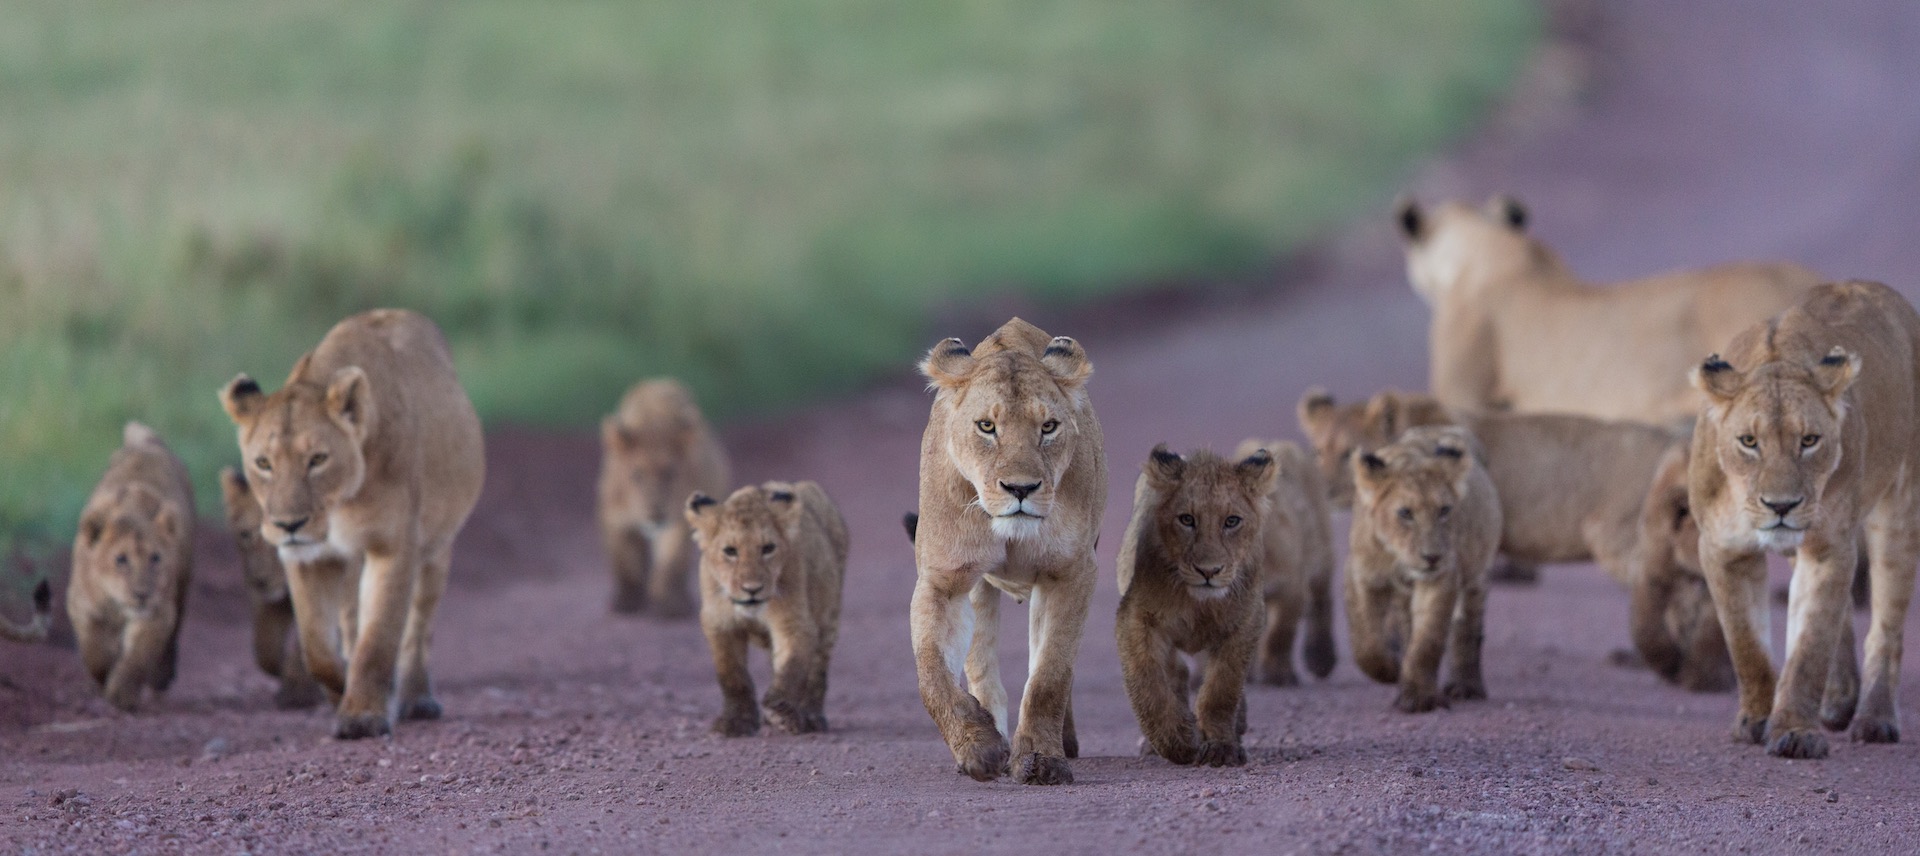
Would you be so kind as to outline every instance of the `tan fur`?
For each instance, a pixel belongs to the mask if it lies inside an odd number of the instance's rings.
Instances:
[[[827,730],[824,706],[830,657],[836,640],[849,537],[840,512],[818,484],[806,481],[795,483],[774,482],[740,488],[722,503],[698,492],[690,497],[683,512],[700,546],[701,624],[709,642],[725,706],[712,729],[728,737],[757,733],[761,718],[747,664],[749,643],[769,648],[773,663],[773,682],[761,704],[770,723],[787,734]]]
[[[129,711],[139,706],[143,688],[166,691],[175,676],[180,625],[192,571],[193,496],[187,469],[152,430],[135,421],[126,424],[122,442],[84,508],[73,547],[72,570],[65,602],[86,669],[112,706]]]
[[[1447,706],[1450,699],[1484,699],[1486,692],[1481,666],[1487,572],[1499,539],[1501,517],[1498,497],[1484,467],[1476,459],[1470,434],[1458,427],[1422,427],[1405,432],[1398,441],[1354,458],[1356,496],[1346,575],[1346,603],[1356,664],[1374,680],[1400,685],[1394,708],[1413,714]],[[1443,691],[1437,678],[1442,655],[1451,650],[1451,677]],[[1399,628],[1408,628],[1405,640],[1394,638]]]
[[[1697,692],[1731,689],[1731,666],[1705,584],[1692,558],[1676,553],[1673,508],[1665,518],[1647,516],[1650,489],[1664,457],[1686,446],[1686,433],[1638,423],[1559,414],[1454,413],[1432,397],[1387,390],[1365,402],[1340,405],[1323,392],[1312,391],[1301,401],[1302,428],[1314,439],[1321,466],[1342,465],[1346,484],[1352,484],[1352,468],[1343,464],[1355,453],[1379,447],[1407,427],[1456,424],[1469,428],[1484,454],[1484,463],[1499,495],[1503,521],[1499,550],[1513,562],[1529,564],[1592,561],[1633,594],[1632,634],[1642,657],[1661,677]]]
[[[433,613],[445,588],[454,540],[480,494],[486,468],[480,423],[456,375],[445,340],[431,320],[406,310],[373,310],[343,320],[297,362],[281,390],[266,395],[252,379],[241,374],[219,396],[236,425],[248,483],[263,512],[262,536],[277,549],[286,570],[302,650],[312,675],[337,699],[335,736],[348,739],[388,734],[396,700],[400,719],[437,718],[442,708],[432,697],[427,662]]]
[[[1866,743],[1898,740],[1897,686],[1903,629],[1920,546],[1920,314],[1899,294],[1879,283],[1851,282],[1821,286],[1783,315],[1740,334],[1719,357],[1708,358],[1691,375],[1708,400],[1694,437],[1689,465],[1689,500],[1700,531],[1699,554],[1731,650],[1741,693],[1735,738],[1766,743],[1771,754],[1787,757],[1823,757],[1828,745],[1820,725],[1839,731],[1851,724],[1853,737]],[[1769,653],[1765,555],[1769,549],[1794,554],[1785,665],[1777,686]],[[1849,587],[1863,530],[1870,560],[1871,625],[1866,644],[1866,684],[1862,692],[1849,607]]]
[[[1524,216],[1513,203],[1498,199],[1483,211],[1453,202],[1425,210],[1408,201],[1400,214],[1410,282],[1433,311],[1430,333],[1430,389],[1448,406],[1471,409],[1570,413],[1667,425],[1691,419],[1703,401],[1685,382],[1685,372],[1706,352],[1718,350],[1737,332],[1786,308],[1819,281],[1815,273],[1792,264],[1735,264],[1666,273],[1619,284],[1597,285],[1580,280],[1551,249],[1524,232]]]
[[[611,563],[613,582],[611,609],[628,614],[649,608],[662,618],[692,615],[690,530],[682,513],[687,498],[696,492],[723,495],[731,482],[726,454],[687,389],[671,378],[657,378],[639,382],[626,392],[616,412],[602,420],[602,460],[597,509],[599,525]]]
[[[32,591],[29,617],[23,620],[16,620],[10,616],[0,616],[0,639],[26,643],[35,643],[45,641],[51,624],[51,607],[52,597],[50,582],[43,577]]]
[[[276,704],[285,710],[312,707],[325,697],[320,686],[308,671],[294,626],[294,610],[284,568],[274,547],[262,537],[263,512],[240,471],[230,467],[221,469],[220,477],[227,522],[236,542],[253,616],[253,649],[256,665],[265,673],[282,681],[275,695]]]
[[[1232,457],[1243,460],[1258,450],[1267,449],[1274,458],[1277,475],[1261,525],[1264,547],[1262,570],[1263,596],[1266,608],[1266,627],[1259,649],[1256,673],[1263,683],[1278,686],[1295,686],[1299,680],[1293,666],[1293,648],[1299,621],[1305,616],[1306,630],[1301,653],[1309,672],[1324,679],[1337,664],[1332,625],[1333,598],[1330,590],[1336,564],[1326,483],[1311,458],[1296,444],[1282,440],[1247,439],[1236,448]]]
[[[1246,729],[1245,684],[1263,625],[1261,568],[1266,559],[1263,527],[1278,471],[1265,449],[1231,462],[1203,450],[1182,458],[1161,445],[1154,449],[1137,483],[1134,511],[1120,551],[1121,600],[1116,621],[1116,634],[1126,691],[1149,748],[1173,763],[1240,767],[1248,760],[1241,739]],[[1189,671],[1181,654],[1206,657],[1196,710],[1188,701]]]
[[[1673,445],[1660,457],[1640,511],[1639,548],[1642,561],[1629,584],[1631,595],[1630,626],[1635,645],[1644,661],[1657,672],[1688,689],[1721,691],[1734,688],[1732,664],[1715,607],[1699,562],[1698,527],[1692,515],[1687,493],[1688,445],[1685,441]]]
[[[1067,337],[1054,338],[1016,317],[970,351],[957,338],[936,345],[921,366],[936,392],[921,450],[916,557],[918,575],[911,607],[912,641],[921,696],[962,772],[983,781],[1008,773],[1006,691],[1000,677],[996,641],[1000,592],[1033,601],[1029,626],[1030,669],[1013,746],[1016,780],[1034,785],[1072,782],[1067,758],[1078,754],[1071,713],[1072,671],[1097,573],[1092,555],[1108,490],[1101,431],[1084,385],[1092,369],[1080,344]]]

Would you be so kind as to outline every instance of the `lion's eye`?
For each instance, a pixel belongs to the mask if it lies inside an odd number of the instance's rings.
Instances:
[[[1446,519],[1451,514],[1451,506],[1443,505],[1438,508],[1436,514],[1439,519]]]
[[[155,552],[150,555],[149,560],[149,564],[157,564],[161,561],[161,557],[159,553]]]
[[[1051,435],[1056,432],[1059,426],[1059,421],[1050,419],[1042,423],[1040,431],[1044,435]]]
[[[737,548],[733,546],[724,546],[721,551],[724,556],[728,558],[737,558],[738,554]]]
[[[760,552],[762,556],[768,556],[774,553],[776,548],[774,544],[769,543],[763,545]]]
[[[980,432],[991,435],[995,433],[996,427],[993,421],[984,419],[976,421],[975,425]]]
[[[272,471],[271,463],[266,457],[262,456],[256,458],[254,462],[255,467],[264,474]]]
[[[326,453],[316,453],[309,459],[309,469],[314,469],[320,467],[328,461],[329,457]]]
[[[1749,449],[1753,449],[1757,447],[1757,439],[1752,434],[1742,434],[1736,438],[1738,443],[1743,447]]]
[[[1223,522],[1225,528],[1230,530],[1239,527],[1242,522],[1242,518],[1238,516],[1228,516]]]
[[[1414,519],[1414,513],[1410,508],[1402,507],[1397,512],[1397,516],[1400,521],[1411,523]]]
[[[115,559],[116,565],[123,567],[125,567],[129,565],[128,557],[124,554],[118,554]]]
[[[1190,514],[1182,514],[1177,517],[1177,521],[1184,527],[1193,528],[1196,524],[1196,519]]]
[[[1821,436],[1817,434],[1808,434],[1801,437],[1800,444],[1802,448],[1811,448],[1819,443]]]

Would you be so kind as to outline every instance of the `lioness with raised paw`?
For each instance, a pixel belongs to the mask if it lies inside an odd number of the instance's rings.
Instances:
[[[712,730],[727,737],[758,733],[763,707],[769,723],[790,735],[827,730],[824,706],[831,652],[836,642],[849,539],[842,516],[825,492],[814,482],[774,483],[739,488],[723,502],[696,491],[686,503],[684,515],[700,548],[701,623],[711,649],[725,705]],[[770,649],[774,677],[763,701],[757,705],[746,659],[750,643]]]
[[[602,465],[598,490],[597,518],[611,564],[613,583],[611,610],[624,614],[649,610],[660,617],[681,617],[694,613],[694,599],[689,586],[692,567],[690,531],[681,510],[693,492],[722,496],[731,482],[726,454],[689,392],[673,378],[656,378],[639,382],[627,391],[615,413],[602,419]]]
[[[1300,621],[1306,619],[1301,655],[1308,671],[1318,678],[1327,678],[1336,664],[1331,586],[1336,565],[1327,488],[1324,480],[1307,453],[1290,441],[1249,439],[1242,442],[1232,455],[1241,461],[1264,449],[1272,455],[1276,476],[1260,525],[1264,553],[1260,574],[1266,610],[1266,627],[1260,645],[1255,675],[1263,683],[1275,686],[1295,686],[1300,681],[1293,665],[1293,649]]]
[[[1459,427],[1419,427],[1403,433],[1398,441],[1355,457],[1352,466],[1357,491],[1346,573],[1346,605],[1355,660],[1361,671],[1379,682],[1399,684],[1394,709],[1417,714],[1446,706],[1453,699],[1484,699],[1487,695],[1481,667],[1487,571],[1499,540],[1501,511],[1492,481],[1476,459],[1470,434]],[[1450,652],[1451,677],[1443,689],[1437,680],[1441,658]],[[1393,639],[1398,628],[1409,628],[1407,640]]]
[[[1317,447],[1320,462],[1352,491],[1353,469],[1346,461],[1354,452],[1381,446],[1410,426],[1462,425],[1480,445],[1503,512],[1499,552],[1511,563],[1529,567],[1550,563],[1592,561],[1633,594],[1632,635],[1641,658],[1665,679],[1695,691],[1720,691],[1732,688],[1731,665],[1705,583],[1686,553],[1677,551],[1675,526],[1686,525],[1685,503],[1649,518],[1661,462],[1686,447],[1686,433],[1636,422],[1604,420],[1575,415],[1454,412],[1425,395],[1386,390],[1361,403],[1338,404],[1324,391],[1313,390],[1302,399],[1298,416]]]
[[[1791,758],[1823,758],[1829,745],[1820,728],[1847,729],[1861,742],[1898,741],[1897,684],[1904,623],[1920,550],[1920,313],[1887,285],[1859,281],[1820,286],[1781,316],[1746,330],[1690,375],[1707,399],[1694,436],[1688,474],[1689,502],[1699,529],[1699,555],[1733,658],[1740,698],[1735,738],[1766,744],[1770,754]],[[1793,554],[1785,664],[1777,686],[1769,653],[1765,555],[1769,550]],[[1848,593],[1863,528],[1869,559],[1871,610],[1863,693],[1855,652]]]
[[[264,521],[262,511],[242,473],[230,467],[221,469],[220,478],[227,521],[236,543],[253,616],[253,652],[256,665],[265,673],[280,680],[274,703],[285,710],[312,707],[325,697],[320,686],[308,670],[294,627],[294,610],[284,568],[274,547],[265,541],[260,531]]]
[[[244,373],[224,387],[219,398],[236,426],[250,491],[262,510],[261,534],[277,551],[285,569],[303,654],[310,672],[337,703],[334,736],[345,740],[388,734],[393,719],[437,719],[443,710],[432,694],[427,666],[433,614],[445,589],[454,541],[480,494],[486,468],[480,422],[456,375],[445,339],[432,321],[408,310],[379,309],[349,317],[332,328],[315,349],[299,359],[282,388],[270,395]]]
[[[1119,551],[1118,573],[1121,599],[1116,620],[1116,634],[1126,691],[1149,748],[1172,763],[1240,767],[1248,760],[1240,739],[1245,731],[1245,682],[1263,627],[1261,567],[1265,560],[1264,520],[1278,472],[1265,449],[1229,462],[1203,450],[1182,458],[1161,445],[1153,450],[1136,485],[1134,513]],[[1205,667],[1196,707],[1189,704],[1189,673],[1182,654],[1205,655]]]
[[[1063,784],[1074,779],[1067,758],[1078,755],[1071,710],[1072,671],[1097,574],[1093,553],[1108,488],[1101,431],[1084,385],[1093,370],[1083,348],[1070,337],[1052,337],[1016,317],[970,351],[958,338],[935,345],[920,367],[936,392],[921,449],[917,532],[914,536],[918,574],[911,606],[911,634],[920,694],[962,773],[983,781],[1009,773],[1007,695],[998,670],[997,637],[1000,592],[1030,601],[1029,673],[1012,748],[1012,775],[1026,784]]]
[[[113,453],[106,471],[83,509],[74,545],[66,605],[85,667],[110,704],[124,711],[135,710],[146,687],[162,693],[175,678],[179,632],[192,570],[192,528],[195,514],[190,480],[186,468],[151,428],[131,421],[123,429],[123,445]]]
[[[1579,279],[1550,248],[1526,232],[1527,212],[1512,199],[1497,196],[1482,209],[1451,202],[1427,209],[1408,199],[1397,212],[1412,289],[1430,306],[1430,389],[1445,405],[1466,409],[1567,413],[1664,425],[1683,423],[1698,413],[1702,400],[1683,378],[1700,355],[1719,348],[1739,331],[1789,307],[1819,281],[1817,274],[1795,264],[1740,263],[1666,273],[1619,284],[1595,285]]]

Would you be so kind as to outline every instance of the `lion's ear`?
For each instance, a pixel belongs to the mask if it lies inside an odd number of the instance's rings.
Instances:
[[[185,517],[176,503],[168,501],[161,501],[152,521],[154,534],[165,542],[170,543],[174,541],[177,533],[181,531],[181,525]]]
[[[775,516],[787,532],[792,533],[795,525],[804,512],[802,504],[798,502],[794,485],[768,485],[766,494],[769,505]]]
[[[329,382],[326,394],[326,407],[328,415],[351,435],[362,439],[368,434],[375,416],[375,404],[367,375],[362,369],[356,366],[347,366],[336,371]]]
[[[684,515],[692,527],[695,538],[699,539],[704,528],[703,524],[714,514],[719,504],[717,500],[701,492],[696,491],[688,497]]]
[[[243,503],[254,502],[249,486],[243,474],[236,467],[223,467],[219,473],[219,479],[225,504],[229,509],[243,507]]]
[[[1729,401],[1737,394],[1744,381],[1744,375],[1717,354],[1712,354],[1688,374],[1690,382],[1715,402],[1722,403]]]
[[[1093,370],[1081,345],[1071,337],[1059,336],[1052,339],[1042,353],[1041,362],[1056,380],[1069,389],[1077,387],[1085,382]]]
[[[1309,388],[1298,402],[1296,410],[1297,419],[1303,431],[1311,437],[1320,433],[1319,429],[1332,419],[1336,403],[1334,397],[1324,389],[1318,386]]]
[[[1466,494],[1469,486],[1468,479],[1473,467],[1473,461],[1469,452],[1470,442],[1464,433],[1456,430],[1450,430],[1437,437],[1432,452],[1435,459],[1439,461],[1444,471],[1452,482],[1456,493],[1462,495]]]
[[[1528,211],[1520,201],[1507,195],[1496,195],[1487,201],[1486,212],[1488,216],[1503,224],[1515,232],[1525,232],[1528,221]]]
[[[258,383],[245,373],[240,373],[219,392],[220,401],[233,422],[238,424],[251,418],[265,399],[265,395]]]
[[[1825,396],[1830,406],[1838,405],[1840,399],[1857,377],[1861,364],[1861,359],[1858,354],[1850,352],[1840,346],[1835,346],[1813,368],[1814,380]]]
[[[1160,443],[1153,448],[1144,469],[1151,483],[1160,488],[1167,488],[1178,484],[1183,477],[1187,463],[1183,457],[1170,451],[1165,443]]]
[[[1365,422],[1376,430],[1378,440],[1383,443],[1391,443],[1408,427],[1402,417],[1402,403],[1399,395],[1391,390],[1378,393],[1368,401],[1364,413]]]
[[[1363,504],[1371,504],[1377,495],[1380,482],[1387,474],[1389,468],[1386,461],[1370,451],[1353,456],[1351,464],[1357,496]]]
[[[1265,497],[1272,493],[1278,477],[1279,471],[1271,454],[1265,448],[1257,450],[1236,464],[1235,472],[1245,489],[1254,497]]]
[[[1417,243],[1423,239],[1426,225],[1424,215],[1418,202],[1410,196],[1402,196],[1397,200],[1395,218],[1402,238],[1409,243]]]
[[[936,345],[921,362],[918,369],[936,386],[949,389],[957,388],[971,375],[975,362],[967,345],[959,338],[948,338]]]
[[[80,522],[79,531],[83,544],[88,548],[97,547],[106,527],[108,514],[105,508],[97,508],[84,515]]]
[[[601,422],[601,437],[604,451],[622,451],[630,449],[634,444],[633,439],[621,424],[616,416],[604,416]]]

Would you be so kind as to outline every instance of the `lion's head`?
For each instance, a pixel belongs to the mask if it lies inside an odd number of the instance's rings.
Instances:
[[[268,396],[250,376],[240,374],[221,391],[221,401],[238,429],[246,478],[263,512],[262,537],[284,553],[316,553],[327,540],[330,530],[329,511],[357,495],[367,472],[362,445],[378,415],[367,375],[358,366],[339,369],[323,384],[304,380],[310,355],[296,364],[288,385]]]
[[[1433,576],[1447,569],[1455,554],[1454,509],[1466,498],[1474,465],[1471,438],[1464,429],[1453,427],[1424,427],[1408,430],[1396,442],[1357,456],[1351,466],[1356,489],[1355,515],[1365,515],[1371,530],[1403,570],[1419,577]]]
[[[738,610],[756,611],[781,594],[782,579],[790,577],[787,567],[791,554],[788,533],[795,530],[804,511],[789,486],[773,483],[739,488],[723,502],[697,492],[686,501],[685,514],[701,552],[699,570]]]
[[[184,564],[181,557],[188,545],[181,543],[185,511],[145,483],[133,482],[120,485],[104,502],[97,498],[83,514],[75,546],[76,559],[92,568],[91,578],[109,600],[130,606],[144,613],[169,600],[168,595],[177,590],[178,577]]]
[[[627,507],[641,513],[640,525],[656,529],[664,528],[694,488],[696,448],[704,436],[704,423],[690,394],[675,380],[660,378],[637,383],[624,397],[617,412],[602,419],[603,478],[613,481],[628,500]]]
[[[240,557],[244,581],[258,603],[273,603],[288,599],[286,571],[273,546],[265,541],[262,532],[264,521],[263,513],[243,474],[235,468],[226,467],[219,472],[228,527],[234,536]]]
[[[1350,509],[1355,495],[1351,459],[1355,455],[1388,444],[1410,427],[1455,424],[1455,420],[1438,401],[1428,396],[1385,390],[1366,401],[1341,405],[1326,391],[1317,387],[1308,390],[1298,403],[1297,416],[1300,426],[1314,448],[1319,467],[1327,483],[1333,506]]]
[[[1496,195],[1480,209],[1450,201],[1428,209],[1411,199],[1403,199],[1397,208],[1396,220],[1405,248],[1409,280],[1417,294],[1431,306],[1438,306],[1439,298],[1458,283],[1503,277],[1541,263],[1546,257],[1547,250],[1526,234],[1527,211],[1517,200]]]
[[[1046,340],[1039,329],[1016,318],[972,351],[958,339],[946,339],[931,351],[919,367],[949,406],[933,410],[941,450],[975,492],[974,504],[990,516],[993,533],[1004,539],[1036,537],[1053,511],[1061,481],[1071,465],[1082,427],[1079,414],[1088,411],[1084,384],[1093,370],[1079,342],[1064,336]]]
[[[1171,452],[1163,445],[1156,446],[1142,469],[1157,501],[1151,523],[1181,585],[1196,599],[1220,598],[1257,573],[1257,560],[1263,548],[1260,529],[1279,471],[1267,450],[1256,450],[1240,461],[1227,461],[1203,449],[1184,457]]]
[[[1751,532],[1740,540],[1763,549],[1786,550],[1798,547],[1807,529],[1818,524],[1827,509],[1822,499],[1825,486],[1841,463],[1841,434],[1848,414],[1845,394],[1860,371],[1860,358],[1838,345],[1810,364],[1780,358],[1743,371],[1714,355],[1692,371],[1691,380],[1710,399],[1701,420],[1713,454],[1726,478],[1725,508]]]

